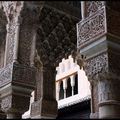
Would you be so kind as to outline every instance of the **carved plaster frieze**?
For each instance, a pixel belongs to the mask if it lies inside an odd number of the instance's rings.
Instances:
[[[0,87],[1,87],[10,82],[12,78],[12,67],[14,67],[10,64],[8,65],[4,68],[1,68],[0,71]]]
[[[101,9],[91,16],[86,18],[87,19],[85,19],[81,21],[77,24],[77,48],[80,48],[85,46],[86,45],[91,43],[92,42],[106,33],[106,17],[105,12],[106,14],[105,9],[105,7],[102,7]]]
[[[88,17],[95,13],[96,11],[100,10],[103,5],[105,4],[104,1],[85,1],[86,15],[86,17]]]

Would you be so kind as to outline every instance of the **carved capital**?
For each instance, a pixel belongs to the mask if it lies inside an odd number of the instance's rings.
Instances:
[[[40,2],[39,4],[35,4],[34,2],[24,2],[24,7],[22,11],[21,12],[21,16],[23,19],[23,25],[29,25],[38,24],[39,22],[39,17],[41,13],[41,11],[43,7],[44,2]]]
[[[24,2],[22,1],[8,1],[10,2],[6,1],[8,2],[2,2],[2,5],[5,13],[7,17],[8,23],[15,21],[13,20],[15,19],[19,16],[22,9],[24,5]]]
[[[101,73],[105,74],[103,73],[108,73],[108,54],[107,53],[103,53],[101,54],[96,56],[91,58],[92,59],[86,59],[85,63],[86,62],[85,70],[86,74],[88,76],[88,80],[89,79],[93,80],[91,79],[96,79],[100,78],[98,77],[100,73],[103,74]]]

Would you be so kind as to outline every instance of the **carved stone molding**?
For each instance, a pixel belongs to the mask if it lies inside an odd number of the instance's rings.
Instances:
[[[87,19],[85,19],[81,21],[77,24],[77,48],[80,48],[92,42],[106,33],[106,14],[105,7],[102,7],[101,9],[91,16],[86,18]]]
[[[106,105],[118,105],[119,106],[120,105],[120,101],[114,100],[110,100],[103,102],[99,103],[99,105],[100,107]]]

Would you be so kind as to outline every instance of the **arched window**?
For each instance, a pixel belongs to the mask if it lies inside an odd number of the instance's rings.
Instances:
[[[64,91],[63,86],[63,82],[61,80],[60,86],[59,99],[60,100],[64,98]]]
[[[66,93],[66,97],[68,97],[72,96],[72,88],[70,82],[70,78],[68,78],[67,83],[67,88]]]

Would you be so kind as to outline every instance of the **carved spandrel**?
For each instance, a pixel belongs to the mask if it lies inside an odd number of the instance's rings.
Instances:
[[[80,48],[94,41],[95,39],[100,37],[106,33],[106,21],[105,8],[103,7],[93,15],[81,21],[77,24],[77,48]]]

